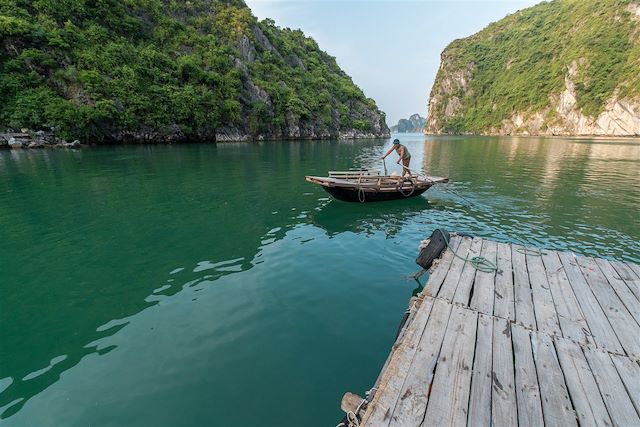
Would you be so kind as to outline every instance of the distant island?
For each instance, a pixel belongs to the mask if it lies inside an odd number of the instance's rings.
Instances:
[[[426,133],[431,134],[558,135],[640,136],[640,3],[627,0],[608,0],[590,1],[556,0],[539,4],[506,17],[472,36],[452,42],[442,53],[440,67],[430,95]]]
[[[426,119],[422,117],[417,113],[410,116],[409,119],[399,119],[398,124],[391,127],[391,133],[419,133],[423,132],[424,127],[426,123]]]
[[[95,143],[122,142],[159,142],[386,137],[389,133],[384,114],[337,64],[335,58],[320,49],[316,42],[298,30],[280,29],[270,18],[259,22],[242,0],[62,2],[54,0],[42,0],[35,2],[11,2],[0,10],[0,88],[3,106],[0,110],[0,132],[14,131],[0,139],[0,145],[40,147],[52,142],[78,139]],[[55,129],[55,137],[40,138],[36,131]]]

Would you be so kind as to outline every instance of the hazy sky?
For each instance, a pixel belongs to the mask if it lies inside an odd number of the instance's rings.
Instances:
[[[390,126],[414,113],[426,114],[429,93],[439,66],[440,53],[452,40],[470,35],[509,14],[526,7],[536,4],[539,0],[412,1],[392,0],[244,0],[259,19],[272,18],[279,27],[299,28],[318,42],[321,48],[337,58],[339,64],[363,90],[367,96],[375,99],[381,109],[387,113],[387,122]]]

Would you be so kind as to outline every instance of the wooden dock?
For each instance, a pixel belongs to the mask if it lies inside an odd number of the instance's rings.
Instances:
[[[640,265],[581,256],[548,250],[541,252],[479,238],[454,236],[450,243],[459,256],[468,260],[480,255],[495,263],[499,270],[489,273],[476,270],[469,262],[455,256],[448,248],[430,271],[430,276],[421,294],[412,300],[409,316],[374,387],[365,410],[360,411],[361,425],[374,427],[383,426],[640,426]]]

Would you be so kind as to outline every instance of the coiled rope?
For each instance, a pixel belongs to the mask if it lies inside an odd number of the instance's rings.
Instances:
[[[464,261],[466,263],[468,260],[472,266],[478,271],[490,273],[498,270],[497,265],[491,261],[482,256],[475,256],[469,259],[463,257],[457,254],[453,247],[450,245],[450,241],[448,237],[441,229],[436,229],[442,236],[447,246],[452,252],[454,256]]]

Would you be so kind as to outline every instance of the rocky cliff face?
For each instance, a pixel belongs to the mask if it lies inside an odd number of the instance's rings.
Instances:
[[[214,0],[121,2],[116,0],[60,2],[56,0],[10,0],[6,7],[0,7],[0,91],[3,105],[0,109],[0,131],[37,130],[52,126],[61,138],[86,142],[160,142],[383,137],[390,136],[384,114],[337,64],[336,60],[299,30],[281,29],[271,20],[258,21],[242,0]]]
[[[417,113],[410,116],[409,119],[400,119],[397,125],[391,126],[391,132],[396,133],[418,133],[423,132],[426,121],[426,119],[422,117]]]
[[[640,4],[622,0],[603,0],[599,2],[577,2],[569,0],[559,0],[520,11],[468,38],[453,42],[442,54],[440,68],[429,98],[429,111],[425,133],[433,134],[559,135],[640,136],[640,26]]]

